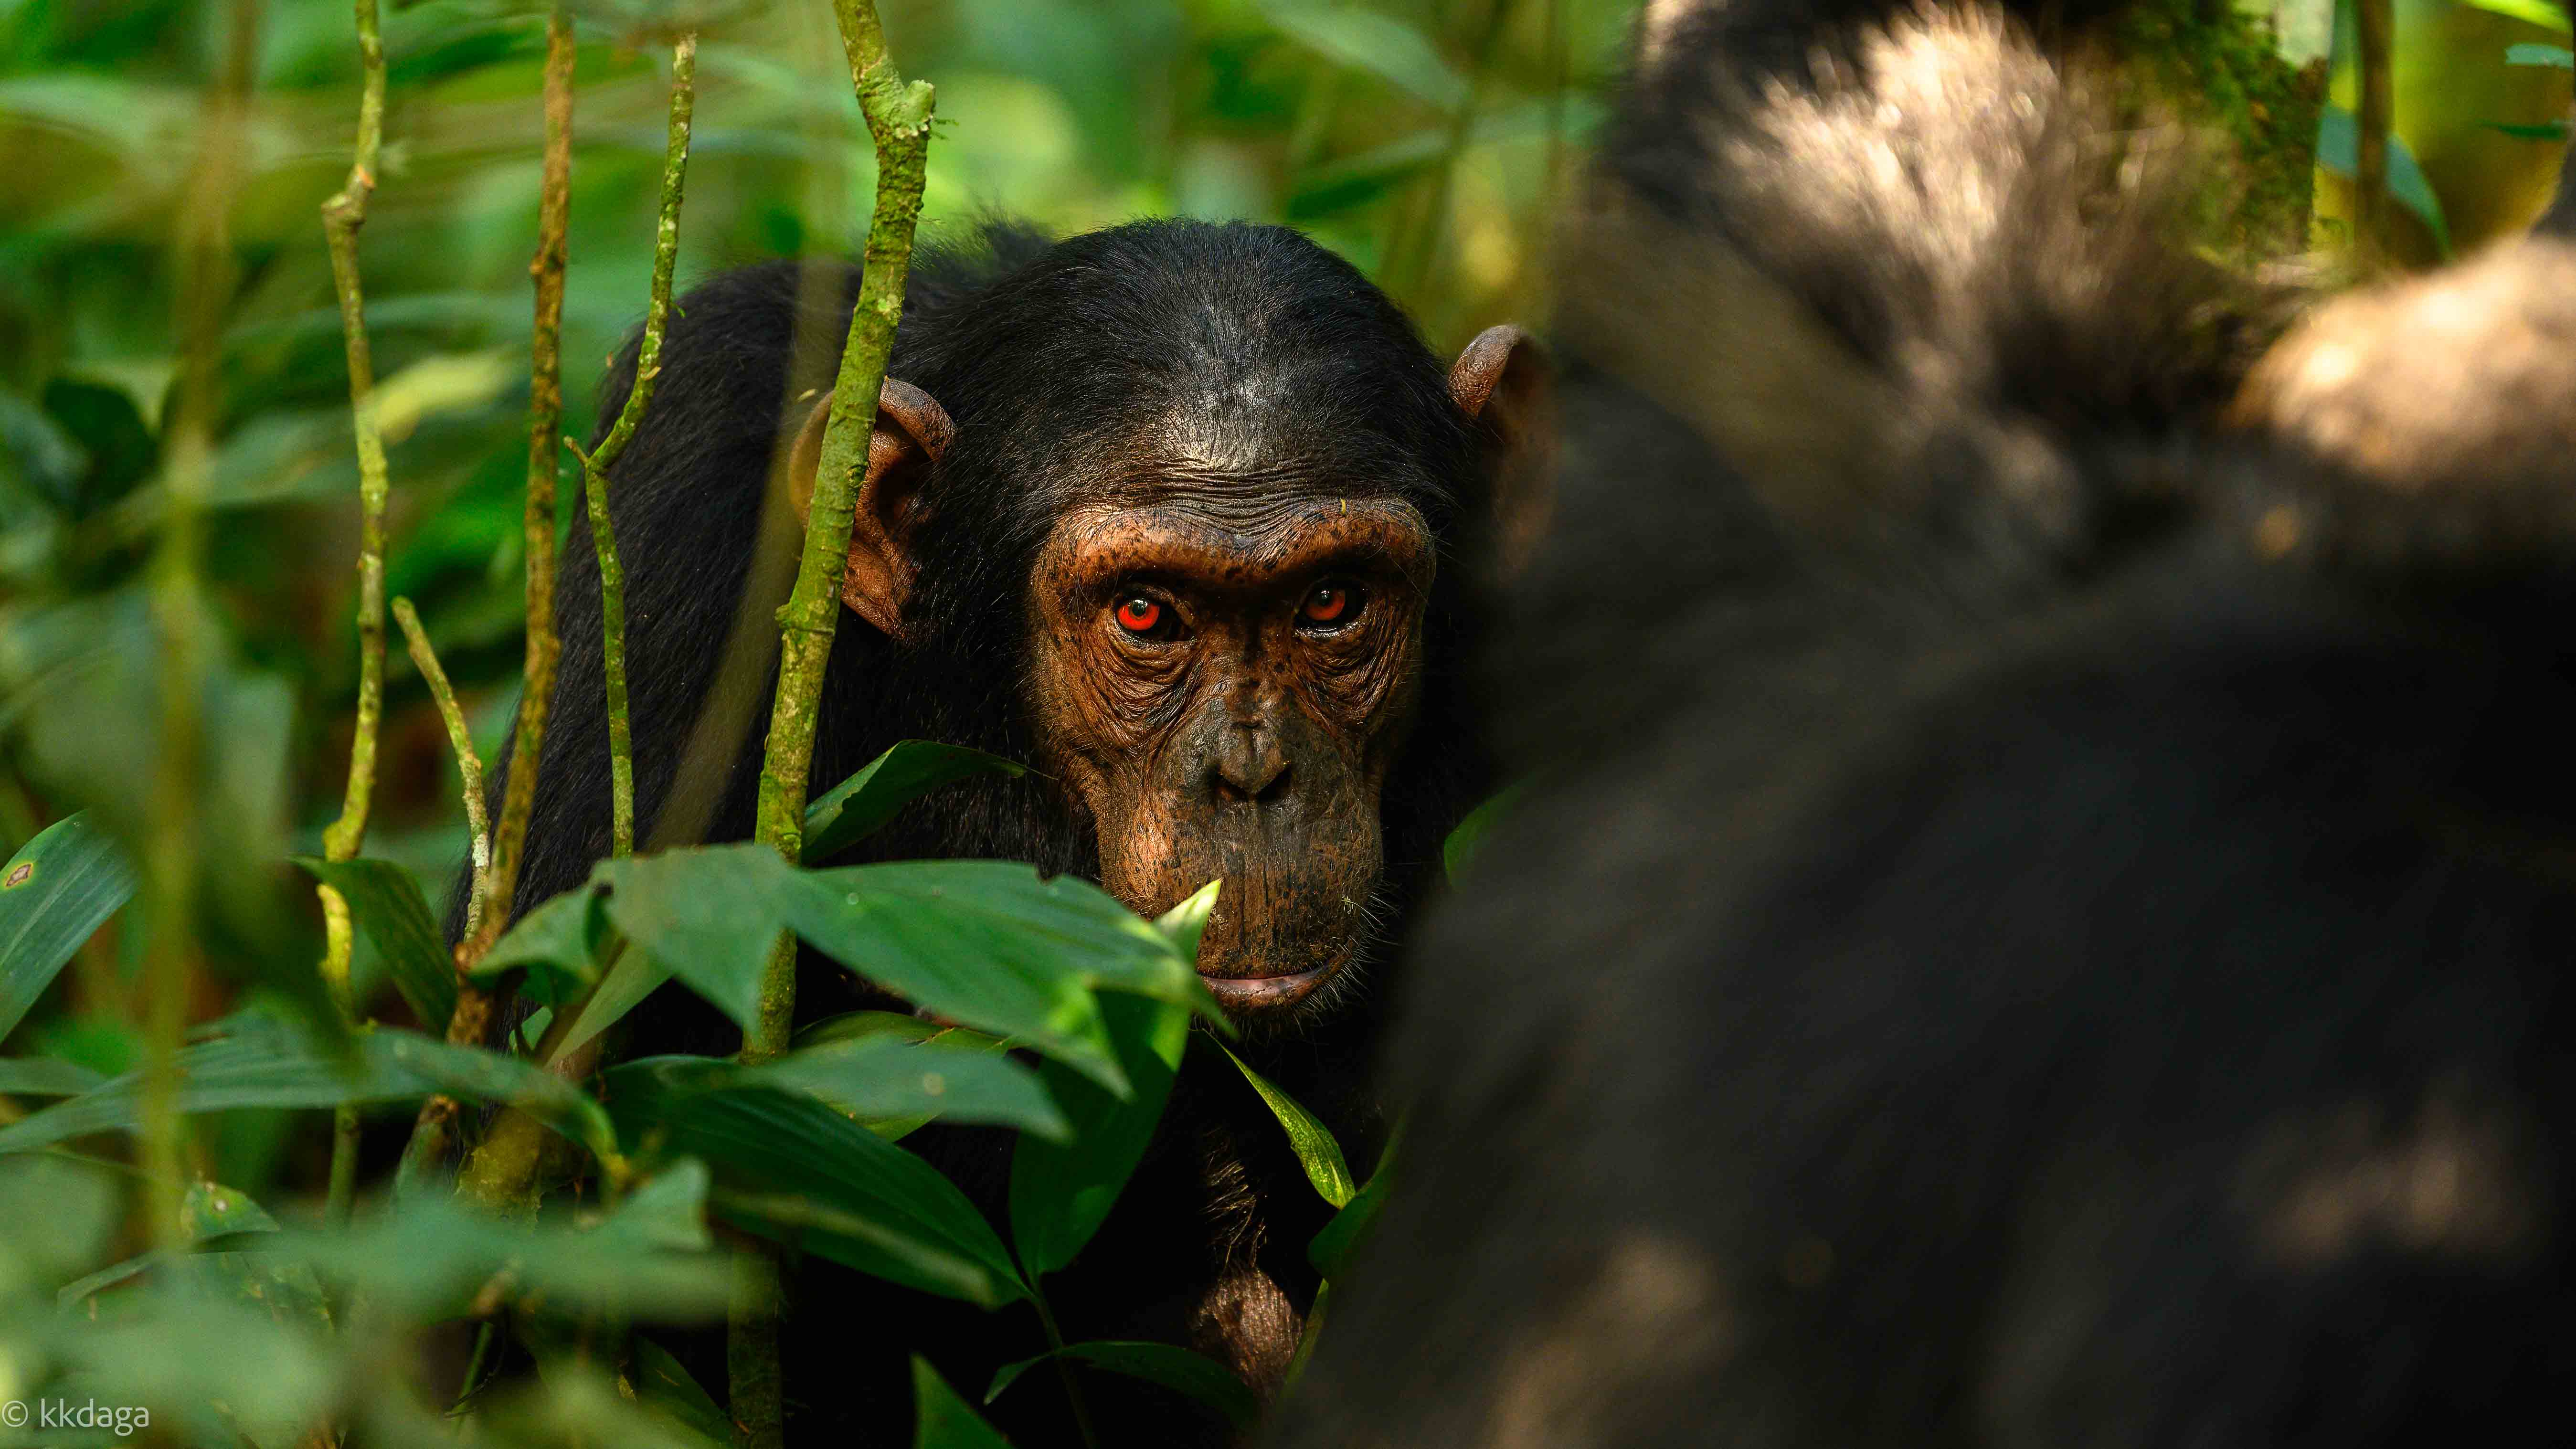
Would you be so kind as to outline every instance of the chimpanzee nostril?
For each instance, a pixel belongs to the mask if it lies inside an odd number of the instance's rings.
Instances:
[[[1284,795],[1288,788],[1289,767],[1287,758],[1271,731],[1255,727],[1230,729],[1215,754],[1211,772],[1211,790],[1223,803],[1265,803]]]

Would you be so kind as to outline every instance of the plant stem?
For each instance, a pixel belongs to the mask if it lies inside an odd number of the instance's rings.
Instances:
[[[799,861],[820,690],[840,614],[848,540],[886,364],[895,338],[921,202],[934,99],[929,84],[903,81],[885,52],[883,28],[872,0],[835,0],[835,12],[854,88],[878,157],[877,193],[864,253],[863,278],[836,377],[795,583],[781,614],[780,672],[758,791],[757,836],[791,863]],[[742,1269],[729,1322],[728,1362],[733,1414],[745,1449],[772,1449],[783,1442],[777,1350],[777,1268],[769,1249],[753,1248],[762,1263]],[[794,1007],[795,938],[783,932],[766,965],[757,1018],[745,1036],[742,1059],[765,1062],[788,1050]]]
[[[476,960],[511,919],[521,856],[539,775],[559,645],[554,626],[555,494],[561,430],[560,329],[567,261],[575,42],[569,13],[559,2],[550,9],[543,75],[544,149],[538,249],[530,267],[535,292],[527,485],[523,518],[526,564],[526,644],[523,688],[501,815],[494,831],[492,877],[485,918],[472,946]]]
[[[143,847],[151,937],[143,984],[148,1005],[142,1120],[149,1228],[155,1245],[168,1253],[185,1249],[180,1217],[184,1193],[178,1063],[196,974],[195,921],[202,699],[214,643],[202,581],[205,500],[212,470],[213,432],[218,405],[221,338],[235,277],[228,225],[257,43],[257,0],[233,0],[220,78],[205,97],[194,160],[179,214],[177,328],[182,346],[178,398],[166,437],[163,527],[150,565],[149,606],[159,644],[159,726],[152,792],[151,832]]]
[[[408,598],[394,598],[391,609],[405,636],[410,657],[432,693],[457,760],[469,829],[472,867],[464,933],[469,939],[476,933],[485,902],[490,855],[489,824],[481,764],[456,695]]]
[[[495,827],[480,927],[456,947],[460,987],[446,1038],[453,1044],[482,1046],[495,1014],[492,996],[466,976],[510,922],[521,853],[533,804],[559,648],[553,613],[555,561],[555,482],[561,419],[560,330],[569,219],[574,38],[570,17],[560,2],[549,10],[542,90],[545,134],[538,249],[530,267],[535,293],[532,353],[529,467],[524,511],[526,630],[524,679],[501,816]],[[404,1174],[410,1178],[446,1156],[460,1108],[453,1097],[440,1093],[423,1102],[405,1155]]]
[[[386,74],[375,0],[353,0],[362,72],[362,91],[352,167],[342,188],[321,207],[343,328],[361,503],[357,630],[360,653],[358,694],[343,812],[324,834],[325,858],[343,863],[359,856],[368,820],[381,716],[385,649],[383,588],[388,472],[381,432],[372,405],[373,377],[356,240],[364,223],[379,161]],[[349,982],[352,933],[347,904],[331,886],[318,888],[326,919],[325,980],[345,1020],[355,1022]],[[336,1108],[326,1222],[344,1226],[351,1212],[358,1130],[355,1106]]]
[[[2393,116],[2393,0],[2354,0],[2358,37],[2356,64],[2358,87],[2354,228],[2355,251],[2365,267],[2375,270],[2386,253],[2388,145]]]
[[[611,431],[591,454],[582,457],[587,509],[600,571],[604,671],[611,756],[613,854],[620,859],[632,854],[635,840],[633,762],[626,673],[624,579],[608,506],[608,471],[630,442],[651,402],[668,318],[694,101],[695,32],[690,32],[675,42],[667,140],[649,305],[631,390]]]
[[[1070,1362],[1062,1353],[1068,1345],[1032,1273],[1030,1301],[1038,1316],[1045,1336],[1055,1356],[1053,1360],[1061,1383],[1066,1393],[1079,1436],[1086,1449],[1099,1449],[1099,1441],[1088,1414],[1087,1405]]]

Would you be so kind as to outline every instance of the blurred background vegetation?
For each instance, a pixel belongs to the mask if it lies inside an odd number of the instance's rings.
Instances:
[[[1148,213],[1257,218],[1305,227],[1389,287],[1444,351],[1493,321],[1545,317],[1545,219],[1599,113],[1633,6],[1617,0],[887,0],[884,10],[897,63],[939,88],[925,232],[1001,210],[1068,232]],[[160,509],[153,480],[175,364],[173,240],[203,85],[219,64],[228,7],[183,0],[0,0],[0,752],[0,854],[83,804],[131,830],[152,756],[152,638],[134,581]],[[258,7],[255,103],[228,233],[241,271],[224,329],[210,556],[223,659],[209,690],[205,841],[209,1016],[262,975],[319,953],[310,886],[281,864],[289,850],[312,851],[341,791],[353,694],[356,485],[339,330],[317,208],[343,177],[356,103],[350,11],[344,0],[268,0]],[[487,756],[505,726],[519,662],[521,507],[543,11],[520,0],[422,0],[389,8],[387,154],[361,251],[394,487],[388,593],[411,596],[466,697]],[[697,136],[682,227],[682,281],[760,257],[840,250],[862,227],[874,170],[826,5],[592,0],[581,17],[565,374],[571,419],[593,415],[599,364],[645,307],[670,23],[702,23]],[[2570,102],[2563,12],[2549,0],[2397,0],[2396,131],[2420,184],[2400,184],[2400,256],[2419,263],[2523,223],[2548,200]],[[395,650],[372,853],[410,863],[437,900],[465,852],[454,773],[428,696]],[[106,1072],[130,1066],[137,911],[99,938],[16,1041]],[[272,1112],[222,1125],[210,1169],[226,1183],[317,1182],[318,1143]],[[2334,100],[2350,107],[2350,33],[2316,0],[2280,0],[2283,46],[2297,62],[2335,67]],[[2350,200],[2328,157],[2318,190],[2318,232],[2329,241]],[[400,1003],[378,990],[360,1008],[400,1021]],[[562,499],[567,519],[580,494],[567,454]]]

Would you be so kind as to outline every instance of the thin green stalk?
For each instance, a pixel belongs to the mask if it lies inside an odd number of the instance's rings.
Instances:
[[[485,902],[490,858],[489,825],[481,762],[473,744],[468,725],[451,684],[408,598],[396,597],[391,609],[405,636],[409,655],[432,693],[457,760],[469,830],[472,868],[463,934],[469,938],[477,932]]]
[[[538,249],[530,268],[535,294],[532,352],[529,464],[524,514],[526,626],[524,681],[501,816],[494,828],[486,897],[479,929],[456,947],[460,987],[447,1035],[451,1044],[482,1045],[495,1015],[493,997],[465,976],[509,924],[527,827],[533,804],[559,648],[553,615],[555,478],[561,420],[560,335],[570,198],[574,40],[569,14],[559,3],[549,11],[542,89],[545,135]],[[446,1157],[460,1109],[455,1098],[440,1093],[423,1102],[404,1158],[407,1177]]]
[[[1053,1360],[1060,1382],[1066,1393],[1079,1436],[1086,1449],[1099,1449],[1099,1441],[1089,1416],[1086,1401],[1070,1362],[1063,1354],[1067,1343],[1041,1291],[1033,1291],[1029,1299],[1037,1314],[1050,1349],[1056,1355]]]
[[[183,1124],[178,1104],[178,1064],[196,972],[195,919],[202,697],[214,648],[203,584],[206,498],[212,471],[213,425],[218,405],[221,336],[236,277],[228,226],[257,44],[258,0],[232,0],[223,66],[204,103],[191,173],[179,213],[177,323],[182,348],[179,391],[164,454],[165,513],[149,576],[149,606],[159,644],[159,731],[152,791],[151,832],[142,849],[150,908],[151,945],[143,978],[148,1007],[142,1121],[149,1228],[157,1248],[183,1251]]]
[[[343,188],[321,206],[344,334],[361,503],[357,629],[360,652],[359,688],[343,811],[323,835],[326,859],[345,862],[360,855],[368,819],[381,717],[385,646],[383,589],[388,471],[380,427],[372,409],[373,376],[356,248],[379,162],[386,75],[375,0],[354,0],[355,23],[362,67],[361,103],[352,166]],[[344,1019],[355,1023],[349,980],[353,936],[347,904],[328,884],[318,886],[326,923],[325,979]],[[347,1223],[352,1207],[359,1121],[354,1105],[337,1108],[325,1220],[336,1226]]]
[[[2375,268],[2386,254],[2387,172],[2388,141],[2393,119],[2393,0],[2354,0],[2358,35],[2356,66],[2358,92],[2354,222],[2355,251],[2365,266]]]
[[[879,160],[876,200],[864,252],[864,274],[834,386],[795,584],[781,613],[780,672],[758,791],[757,836],[791,862],[799,861],[820,690],[838,621],[849,534],[883,379],[898,323],[921,202],[934,99],[929,84],[903,81],[885,51],[882,25],[872,0],[835,0],[835,11],[851,78]],[[776,1265],[766,1249],[754,1248],[765,1266],[744,1269],[729,1319],[728,1365],[733,1414],[745,1449],[774,1449],[783,1442],[777,1336]],[[746,1033],[742,1059],[768,1061],[789,1049],[794,1005],[794,939],[783,932],[766,964],[756,1021]]]
[[[613,428],[587,457],[567,439],[584,468],[586,504],[600,571],[605,686],[611,759],[613,854],[621,858],[632,854],[635,840],[633,762],[626,675],[624,573],[615,541],[607,497],[609,471],[636,433],[653,395],[668,316],[694,102],[695,32],[675,42],[668,128],[650,298],[633,384]]]

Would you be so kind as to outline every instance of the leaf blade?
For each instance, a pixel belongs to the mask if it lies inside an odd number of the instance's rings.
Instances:
[[[62,819],[27,841],[0,871],[0,1039],[15,1029],[84,942],[134,894],[139,879],[111,837],[90,822],[86,810]]]

